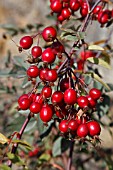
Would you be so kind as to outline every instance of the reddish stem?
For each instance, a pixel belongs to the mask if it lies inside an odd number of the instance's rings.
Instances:
[[[21,128],[19,133],[18,134],[17,139],[19,139],[20,140],[24,131],[32,116],[30,112],[29,114],[25,121],[24,122],[24,123]],[[15,154],[18,147],[18,143],[14,143],[12,149],[11,153]],[[9,159],[7,163],[10,168],[12,165],[12,161],[10,160]]]

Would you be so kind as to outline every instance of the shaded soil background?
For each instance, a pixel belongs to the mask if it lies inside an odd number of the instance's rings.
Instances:
[[[20,1],[14,0],[0,0],[0,25],[5,24],[13,24],[17,26],[18,27],[24,27],[26,24],[31,23],[29,24],[40,23],[44,23],[44,25],[47,25],[52,24],[53,21],[47,19],[45,16],[50,13],[49,8],[46,6],[49,6],[49,4],[47,0],[18,0]],[[3,36],[4,30],[0,28],[0,68],[3,68],[4,56],[6,56],[8,50],[10,50],[13,55],[18,55],[18,51],[15,45],[10,39],[6,40],[3,39]],[[105,39],[106,37],[109,33],[112,28],[113,30],[113,26],[107,29],[105,28],[101,29],[98,23],[94,23],[88,28],[87,33],[89,34],[88,37],[90,37],[86,40],[89,42],[97,41],[101,39]],[[101,140],[102,138],[102,146],[105,147],[113,147],[113,139],[110,135],[107,129],[102,129]],[[102,73],[104,81],[109,83],[113,83],[113,69],[111,69],[111,70],[99,68],[101,73]],[[18,43],[20,35],[16,37],[14,37],[15,43],[16,41],[18,45]],[[108,121],[106,116],[102,118],[104,122]],[[113,45],[113,36],[110,38],[112,39],[110,43]],[[113,61],[111,58],[111,67],[113,68]],[[112,107],[110,111],[113,116],[113,109]],[[7,95],[3,95],[4,99],[8,98],[7,97]],[[111,98],[113,95],[111,92],[110,94]],[[0,129],[2,129],[1,126]],[[1,100],[0,102],[1,104]]]

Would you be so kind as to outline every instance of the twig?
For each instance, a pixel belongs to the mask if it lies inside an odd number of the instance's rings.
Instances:
[[[19,133],[18,134],[17,139],[21,139],[22,135],[24,131],[32,116],[30,112],[29,114],[21,128]],[[15,154],[18,147],[18,143],[14,143],[12,149],[11,153]],[[10,168],[12,165],[12,161],[10,160],[8,160],[7,164]]]

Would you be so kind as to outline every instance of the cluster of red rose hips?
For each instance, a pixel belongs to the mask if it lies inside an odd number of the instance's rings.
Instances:
[[[57,120],[59,123],[59,129],[62,134],[69,137],[71,135],[78,138],[86,137],[88,135],[92,137],[99,135],[101,130],[100,126],[98,122],[91,119],[92,113],[95,109],[98,100],[101,96],[101,91],[93,87],[89,92],[86,92],[84,85],[77,77],[73,72],[73,69],[69,66],[72,65],[69,58],[67,65],[58,72],[58,70],[52,68],[51,64],[53,64],[56,58],[60,54],[65,55],[65,49],[63,45],[58,41],[57,37],[57,33],[54,27],[49,26],[44,29],[41,34],[43,38],[46,42],[52,42],[52,45],[43,51],[39,45],[31,47],[33,44],[33,38],[35,37],[29,36],[24,36],[20,41],[20,47],[25,50],[31,48],[31,54],[33,61],[31,65],[27,70],[27,74],[29,81],[34,81],[38,76],[40,79],[39,85],[41,82],[44,86],[40,92],[41,93],[36,93],[36,89],[33,91],[26,94],[21,95],[18,100],[19,109],[25,110],[29,109],[32,114],[40,114],[40,119],[46,124],[53,119]],[[57,84],[57,90],[53,92],[53,90]],[[38,65],[40,61],[42,64],[39,69]],[[75,75],[75,79],[72,78],[72,73],[74,77]],[[36,82],[35,86],[38,83]]]
[[[57,20],[62,23],[64,20],[68,20],[72,14],[73,16],[75,12],[79,10],[80,10],[80,14],[82,18],[85,18],[90,11],[90,8],[86,1],[87,0],[50,0],[50,7],[52,11],[52,12],[57,14]],[[102,25],[107,23],[111,18],[112,16],[113,18],[113,10],[111,11],[107,9],[103,9],[104,7],[103,5],[100,5],[96,6],[92,12],[93,18],[98,20]]]

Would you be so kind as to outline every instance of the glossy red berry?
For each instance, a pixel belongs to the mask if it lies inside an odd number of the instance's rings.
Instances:
[[[102,6],[97,5],[94,9],[93,12],[93,14],[97,14],[102,10]]]
[[[60,132],[65,133],[68,131],[68,121],[66,120],[62,120],[59,124],[59,128]]]
[[[18,101],[19,107],[19,108],[23,110],[27,110],[30,106],[30,100],[28,98],[24,98]]]
[[[72,131],[76,131],[79,125],[76,120],[72,119],[68,122],[68,128]]]
[[[47,71],[47,73],[46,80],[50,82],[55,82],[56,81],[58,76],[56,70],[55,69],[51,69]]]
[[[43,97],[47,98],[51,97],[52,91],[51,87],[47,86],[45,86],[44,88],[43,86],[42,93]]]
[[[42,68],[41,70],[40,68],[39,76],[42,81],[46,81],[47,73],[49,69],[50,68]]]
[[[65,103],[69,104],[67,105],[72,105],[76,103],[77,99],[77,94],[75,90],[70,88],[68,89],[64,92],[64,99]]]
[[[63,8],[61,14],[62,15],[64,19],[69,19],[71,15],[71,10],[70,12],[69,8]]]
[[[86,2],[84,2],[84,4],[83,2],[80,10],[80,13],[83,18],[87,16],[88,12],[88,6]]]
[[[87,136],[89,131],[88,128],[87,124],[85,123],[84,123],[80,125],[79,126],[77,130],[77,135],[80,137],[86,137]]]
[[[33,102],[30,106],[30,111],[35,114],[39,113],[41,109],[41,104],[37,103],[38,102]]]
[[[80,7],[80,2],[79,4],[78,0],[70,0],[70,9],[73,11],[77,11]]]
[[[79,106],[79,107],[83,108],[88,107],[89,102],[87,98],[88,97],[83,96],[79,96],[81,97],[78,97],[77,102]]]
[[[42,61],[47,63],[50,64],[54,62],[56,58],[56,56],[52,49],[53,48],[48,48],[44,50],[42,54]]]
[[[98,100],[101,96],[101,91],[99,89],[93,88],[92,88],[89,93],[89,95],[93,98],[91,99]]]
[[[20,39],[20,46],[24,49],[28,49],[32,46],[33,42],[33,38],[30,36],[24,36],[24,37]]]
[[[91,121],[87,123],[87,124],[89,131],[90,136],[92,136],[99,135],[101,131],[101,129],[99,123],[96,121]]]
[[[50,26],[48,27],[46,27],[42,32],[42,36],[45,41],[50,42],[52,41],[56,38],[57,34],[56,29],[54,27]]]
[[[55,0],[51,2],[50,8],[51,8],[53,12],[58,13],[60,13],[63,7],[63,5],[61,1],[59,0]]]
[[[89,102],[89,107],[91,108],[95,108],[96,107],[96,103],[98,103],[90,96],[86,96]]]
[[[82,6],[83,0],[78,0],[78,1],[80,4],[80,6]]]
[[[61,23],[66,19],[60,14],[57,15],[57,20]]]
[[[21,95],[18,99],[18,104],[22,99],[27,98],[28,98],[28,94],[25,94]]]
[[[33,101],[42,105],[43,105],[44,101],[42,94],[38,93],[34,96]]]
[[[33,58],[37,58],[41,56],[42,52],[42,48],[39,46],[35,46],[31,49],[31,53],[33,57]]]
[[[63,92],[69,88],[69,78],[63,78],[60,83],[60,88],[62,92],[63,90]]]
[[[33,65],[29,67],[27,71],[27,75],[32,78],[36,78],[39,74],[39,70],[37,66]]]
[[[105,11],[100,11],[98,14],[98,19],[99,23],[104,24],[106,24],[108,22],[109,18],[109,14]]]
[[[56,91],[52,94],[52,98],[51,99],[52,103],[57,103],[57,104],[62,102],[63,100],[63,93],[60,91]]]
[[[40,112],[40,117],[43,122],[48,122],[52,119],[53,113],[53,111],[50,105],[47,104],[43,105],[43,106]]]

